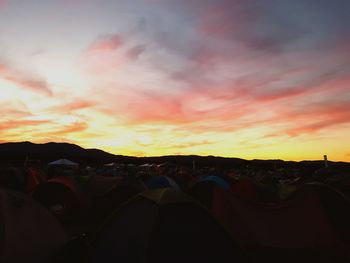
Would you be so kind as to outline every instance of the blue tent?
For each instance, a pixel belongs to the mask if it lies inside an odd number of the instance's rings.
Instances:
[[[218,186],[225,190],[229,190],[230,186],[228,182],[224,179],[218,176],[212,175],[210,176],[208,176],[201,179],[200,180],[199,182],[212,182],[216,184]]]

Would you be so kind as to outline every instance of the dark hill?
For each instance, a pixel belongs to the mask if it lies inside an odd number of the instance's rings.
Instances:
[[[269,170],[280,169],[301,169],[307,174],[323,167],[323,161],[306,161],[298,162],[278,160],[247,160],[236,158],[230,158],[211,156],[198,156],[194,155],[184,156],[179,155],[173,156],[145,157],[133,157],[120,155],[116,155],[97,149],[85,149],[75,144],[63,143],[56,143],[52,142],[43,144],[37,144],[29,142],[14,142],[10,143],[4,143],[0,144],[0,163],[4,164],[11,163],[17,165],[21,165],[28,156],[31,159],[41,160],[42,163],[47,163],[62,158],[66,158],[84,165],[98,165],[111,162],[128,163],[140,164],[149,163],[158,163],[169,162],[180,165],[192,166],[194,160],[196,167],[211,166],[230,168],[230,167],[239,168],[248,168]],[[350,171],[350,163],[340,162],[329,162],[329,166],[345,172]]]
[[[63,158],[69,159],[76,162],[89,164],[88,163],[98,164],[113,161],[116,157],[112,154],[108,153],[101,150],[93,149],[85,149],[81,147],[74,144],[64,143],[56,143],[52,142],[43,144],[36,144],[29,142],[20,142],[16,143],[6,143],[0,144],[0,150],[1,162],[7,162],[19,164],[24,162],[27,157],[31,159],[36,159],[40,160],[45,163],[58,159]]]

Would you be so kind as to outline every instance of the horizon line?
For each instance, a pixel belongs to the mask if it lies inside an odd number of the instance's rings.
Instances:
[[[277,158],[269,159],[256,159],[258,158],[250,159],[246,159],[239,157],[227,156],[209,155],[191,154],[185,155],[187,154],[175,154],[165,155],[143,156],[133,156],[129,155],[117,154],[97,148],[86,148],[78,144],[69,142],[59,142],[51,141],[44,143],[38,143],[30,141],[1,141],[0,145],[5,144],[11,144],[28,143],[38,145],[43,145],[52,143],[59,144],[65,144],[74,145],[79,147],[85,150],[98,150],[115,156],[119,156],[135,158],[152,158],[173,157],[171,156],[178,157],[187,157],[192,156],[205,158],[206,157],[222,158],[229,159],[238,159],[248,161],[274,161],[293,162],[297,163],[304,162],[322,162],[325,160],[323,159],[305,159],[297,161],[295,160],[286,160]],[[344,163],[350,163],[350,162],[345,161],[333,160],[335,161],[328,159],[328,155],[324,154],[321,156],[327,156],[327,160],[328,162],[339,163],[339,162]]]

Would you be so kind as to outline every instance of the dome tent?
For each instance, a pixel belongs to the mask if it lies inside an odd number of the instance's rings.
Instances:
[[[51,179],[44,183],[39,184],[32,193],[32,197],[37,201],[43,205],[63,222],[79,222],[89,204],[89,200],[82,188],[80,184],[73,178],[69,176],[58,176]]]
[[[217,176],[209,176],[201,178],[200,178],[193,183],[188,189],[188,193],[203,205],[210,210],[213,204],[214,194],[214,189],[218,188],[222,190],[223,191],[228,191],[229,187],[229,184],[223,179]]]
[[[77,167],[78,165],[78,163],[76,163],[67,159],[61,159],[48,163],[48,166],[64,166]]]
[[[237,262],[246,262],[244,254],[224,230],[214,219],[209,212],[184,193],[168,188],[162,188],[143,192],[126,204],[106,221],[96,236],[90,258],[91,262],[166,262],[170,263],[181,262],[232,262],[233,258]]]
[[[169,187],[172,188],[176,190],[180,190],[180,188],[176,182],[170,177],[166,176],[155,176],[146,181],[145,184],[146,185],[148,189],[152,189],[167,188]]]
[[[306,185],[285,202],[280,204],[262,204],[243,199],[217,188],[214,191],[213,204],[211,210],[214,216],[241,244],[245,246],[256,259],[268,262],[280,262],[282,256],[284,262],[346,262],[347,253],[349,246],[349,217],[345,211],[350,211],[350,204],[334,191],[325,185],[315,184]]]
[[[43,207],[25,194],[14,191],[2,189],[0,191],[0,228],[1,232],[0,239],[0,262],[5,263],[23,262],[30,263],[36,263],[45,262],[50,259],[64,246],[68,239],[61,226],[53,216]]]

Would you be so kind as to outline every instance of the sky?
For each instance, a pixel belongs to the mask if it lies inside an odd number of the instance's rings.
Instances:
[[[183,155],[192,154],[261,159],[308,160],[322,159],[325,153],[330,160],[350,161],[350,2],[346,0],[130,0],[0,0],[0,113],[0,142],[32,141],[39,144],[52,141],[74,143],[86,148],[97,148],[117,154],[138,156]]]

